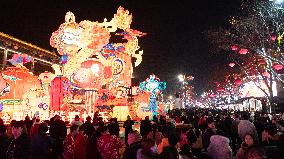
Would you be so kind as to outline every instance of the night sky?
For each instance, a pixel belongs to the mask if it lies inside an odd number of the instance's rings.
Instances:
[[[238,11],[240,0],[44,0],[5,0],[0,2],[1,9],[0,20],[0,32],[5,33],[48,50],[52,51],[53,49],[49,44],[49,39],[53,31],[57,30],[60,24],[64,22],[65,13],[70,10],[75,14],[77,23],[83,20],[97,21],[102,22],[104,18],[111,19],[120,5],[131,12],[133,16],[133,20],[131,28],[147,33],[147,35],[140,38],[140,45],[142,50],[144,50],[143,59],[142,63],[134,70],[134,76],[139,81],[144,80],[150,74],[154,73],[163,81],[168,82],[169,88],[167,92],[172,92],[174,87],[178,84],[177,75],[183,73],[196,77],[193,82],[196,91],[200,93],[204,89],[204,85],[208,78],[209,73],[212,72],[215,66],[223,62],[223,58],[214,54],[209,50],[208,43],[205,32],[210,29],[225,25],[228,17]]]

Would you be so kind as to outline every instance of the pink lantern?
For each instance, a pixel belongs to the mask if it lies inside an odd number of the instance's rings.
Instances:
[[[232,51],[237,51],[238,49],[239,48],[235,45],[231,46],[231,48]]]
[[[271,38],[272,41],[275,41],[277,37],[275,36],[277,35],[272,35]]]
[[[239,52],[239,54],[247,54],[248,52],[248,50],[246,49],[241,49]]]
[[[230,63],[229,64],[230,67],[234,67],[235,65],[236,64],[232,62]]]
[[[280,70],[283,69],[283,66],[279,64],[277,64],[272,67],[276,70]]]
[[[212,98],[217,96],[215,95],[217,94],[213,93],[209,95],[211,96],[209,97],[213,97]]]
[[[266,77],[270,77],[270,74],[266,71],[263,73],[261,74]]]

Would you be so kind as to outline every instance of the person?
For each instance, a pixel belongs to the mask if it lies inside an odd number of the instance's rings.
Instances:
[[[79,129],[78,125],[71,125],[70,129],[70,133],[67,136],[64,141],[63,148],[63,159],[75,159],[75,137],[78,133],[78,127]]]
[[[28,137],[28,135],[25,128],[25,123],[22,121],[15,121],[12,126],[12,136],[13,136],[12,140],[9,145],[6,154],[6,159],[29,159],[31,150],[30,141]]]
[[[207,123],[208,121],[208,126],[203,135],[202,142],[203,140],[203,146],[205,150],[206,152],[207,150],[207,149],[210,143],[210,137],[216,134],[215,125],[215,120],[214,122],[213,118],[208,118]]]
[[[189,144],[185,144],[181,147],[180,151],[181,150],[179,153],[180,155],[180,159],[194,159],[194,157],[192,153],[191,154],[190,145]]]
[[[239,119],[239,115],[235,112],[233,115],[233,119],[231,128],[232,130],[231,138],[232,142],[232,149],[234,153],[235,154],[237,150],[236,146],[241,143],[240,140],[239,136],[238,135],[238,125],[240,121]]]
[[[86,159],[87,145],[87,138],[84,134],[84,128],[82,124],[79,128],[79,132],[75,137],[75,158],[78,159]]]
[[[248,147],[254,144],[254,140],[252,136],[253,135],[247,134],[246,133],[244,140],[241,145],[241,146],[238,151],[236,155],[236,158],[238,159],[242,159],[244,158],[247,151]]]
[[[34,134],[32,138],[31,139],[31,151],[32,159],[49,159],[54,157],[53,154],[55,144],[55,140],[49,136],[46,132],[48,131],[48,127],[47,123],[41,123],[40,125],[39,123],[37,134]]]
[[[147,116],[144,118],[146,119],[141,121],[140,130],[140,134],[141,134],[143,138],[147,137],[148,133],[151,131],[152,127],[151,121],[149,120],[149,116]]]
[[[103,126],[101,129],[101,135],[98,139],[97,143],[97,147],[101,155],[102,159],[119,159],[120,155],[119,154],[119,147],[120,149],[123,145],[118,137],[114,135],[109,134],[107,126]]]
[[[139,148],[140,149],[142,146],[142,137],[137,130],[130,132],[128,136],[128,145],[125,150],[122,158],[125,159],[136,159],[136,155]]]
[[[195,142],[194,143],[190,143],[191,145],[191,150],[194,156],[199,157],[202,151],[203,146],[202,143],[202,132],[197,128],[193,131],[195,131],[195,135],[197,138]]]
[[[165,147],[169,146],[169,140],[168,136],[169,136],[168,132],[164,132],[163,135],[163,137],[161,141],[158,145],[157,148],[157,152],[158,154],[162,153],[162,152],[164,148]]]
[[[5,153],[6,153],[9,142],[8,143],[8,138],[6,134],[6,126],[4,125],[0,125],[0,153],[1,159],[3,156],[3,159],[7,158],[6,157]]]
[[[206,128],[206,118],[205,114],[202,114],[198,122],[198,127],[203,133]]]
[[[90,139],[93,133],[94,129],[94,127],[92,123],[91,122],[91,118],[89,115],[86,119],[86,121],[83,125],[82,123],[82,126],[84,130],[85,135],[86,134],[89,139]]]
[[[229,140],[228,138],[221,135],[212,135],[210,138],[210,143],[207,149],[208,154],[214,159],[231,159],[232,157],[232,151],[229,145]]]
[[[156,125],[155,122],[152,126],[152,131],[149,132],[147,136],[147,138],[153,139],[155,142],[157,146],[160,142],[161,142],[163,137],[161,132],[158,131],[157,123]]]
[[[82,125],[82,121],[81,123],[79,115],[75,115],[75,117],[73,121],[72,120],[71,125],[76,125],[81,126]]]
[[[37,117],[34,121],[34,122],[30,130],[30,137],[33,137],[34,135],[38,134],[38,128],[40,124],[40,119],[38,118]]]
[[[144,138],[142,142],[142,146],[141,148],[137,150],[136,158],[139,159],[153,159],[157,157],[157,154],[155,146],[155,141],[151,139],[145,138]]]
[[[249,147],[247,151],[247,153],[245,157],[247,159],[262,159],[267,158],[266,154],[262,146],[258,145],[253,145]]]
[[[128,114],[127,119],[124,123],[123,126],[124,129],[125,127],[125,143],[127,143],[128,135],[131,131],[132,133],[132,127],[134,124],[133,119],[132,121],[130,117]]]
[[[55,139],[56,143],[56,147],[54,151],[54,153],[57,157],[57,158],[61,156],[63,151],[63,142],[67,134],[67,130],[65,122],[61,120],[59,115],[55,115],[51,121],[50,123],[50,127],[49,132],[51,137]]]
[[[25,129],[27,129],[27,134],[30,135],[30,132],[33,122],[27,114],[24,121],[25,125]]]
[[[251,134],[256,144],[258,143],[258,135],[255,127],[253,123],[252,123],[247,119],[249,119],[249,115],[244,115],[244,120],[240,120],[239,124],[238,125],[238,134],[241,140],[244,141],[245,135],[247,134]]]
[[[119,130],[120,132],[118,121],[117,123],[117,118],[112,118],[111,117],[110,122],[108,125],[108,129],[110,134],[113,135],[117,135],[115,136],[119,137]]]

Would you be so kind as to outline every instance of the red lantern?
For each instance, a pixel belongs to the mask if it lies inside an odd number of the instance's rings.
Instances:
[[[229,64],[230,67],[234,67],[235,65],[236,64],[232,62],[230,63]]]
[[[247,54],[248,52],[248,50],[246,49],[241,49],[239,52],[239,54]]]
[[[239,48],[235,45],[234,45],[232,46],[231,47],[232,51],[237,51],[238,49]]]
[[[243,82],[239,79],[235,81],[236,86],[237,85],[241,85],[242,83]]]
[[[272,67],[276,70],[280,70],[283,69],[283,66],[279,64],[277,64]]]

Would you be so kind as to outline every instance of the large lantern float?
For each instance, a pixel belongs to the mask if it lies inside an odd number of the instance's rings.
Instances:
[[[133,71],[132,58],[136,58],[134,65],[137,66],[141,63],[143,51],[139,51],[138,38],[146,34],[130,28],[130,25],[132,21],[132,16],[128,11],[121,7],[120,6],[113,18],[108,22],[106,18],[102,23],[84,20],[78,23],[75,20],[75,15],[68,11],[65,17],[65,23],[61,24],[58,30],[52,33],[49,44],[57,50],[61,56],[61,65],[57,66],[56,68],[61,70],[64,77],[70,80],[70,91],[77,94],[84,95],[83,100],[85,103],[86,110],[94,112],[95,108],[99,108],[107,106],[129,106],[126,95],[131,85],[131,79]],[[110,43],[111,34],[117,36],[122,36],[125,42],[117,43]],[[128,112],[122,112],[125,117]]]

